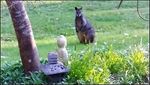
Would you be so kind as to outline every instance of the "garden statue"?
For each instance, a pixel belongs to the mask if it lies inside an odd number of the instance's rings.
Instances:
[[[46,75],[50,75],[60,73],[68,71],[67,70],[67,69],[63,64],[58,62],[58,54],[55,52],[49,52],[48,55],[48,64],[44,64],[46,65],[42,66],[42,70]]]
[[[65,36],[61,35],[57,37],[57,43],[58,47],[57,51],[58,55],[58,60],[64,64],[66,67],[68,64],[68,53],[66,48],[67,44],[67,40]]]
[[[49,52],[48,55],[48,63],[44,65],[41,65],[41,71],[44,72],[45,75],[47,75],[51,83],[52,82],[59,82],[63,80],[61,79],[63,79],[65,75],[69,70],[65,65],[69,64],[68,63],[68,53],[66,49],[67,43],[67,42],[66,38],[62,35],[61,35],[57,38],[57,42],[58,48],[57,52]]]
[[[69,69],[61,63],[58,61],[58,56],[57,52],[49,52],[48,55],[48,63],[43,65],[41,65],[41,70],[46,76],[47,74],[48,80],[49,78],[49,83],[54,83],[61,82],[64,77],[65,77],[66,73],[68,73]]]
[[[57,56],[58,58],[58,54],[55,52],[49,52],[48,55],[48,64],[57,64],[58,63],[57,60],[58,62]]]

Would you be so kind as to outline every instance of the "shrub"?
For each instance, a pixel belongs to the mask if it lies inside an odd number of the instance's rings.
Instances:
[[[89,50],[85,51],[83,56],[78,55],[76,56],[72,56],[71,63],[71,70],[69,74],[69,78],[70,80],[74,80],[74,82],[77,81],[82,81],[77,83],[107,83],[110,75],[109,69],[108,71],[106,63],[105,61],[102,56],[103,55],[101,55],[98,53],[94,53],[94,51],[87,49]]]
[[[122,54],[115,51],[110,47],[107,48],[102,50],[103,49],[100,49],[96,51],[93,49],[99,49],[97,48],[91,49],[91,48],[81,53],[83,54],[82,56],[80,52],[78,55],[74,54],[71,57],[71,70],[68,76],[68,82],[85,83],[90,83],[94,84],[96,83],[100,84],[109,83],[121,83],[126,84],[139,83],[146,82],[144,78],[143,80],[143,76],[145,79],[148,72],[148,59],[145,59],[144,53],[138,49],[128,52],[128,54]],[[113,79],[113,81],[112,82],[111,77],[117,77]],[[116,82],[113,82],[114,81]]]
[[[1,84],[42,84],[46,83],[46,78],[42,72],[37,72],[31,73],[30,77],[29,75],[25,75],[23,71],[23,67],[21,63],[22,62],[18,62],[12,65],[8,64],[6,64],[1,69]]]
[[[109,51],[105,52],[105,56],[104,54],[105,58],[108,68],[112,74],[114,74],[122,72],[125,68],[126,67],[125,56],[121,55],[122,54],[116,53],[116,52],[112,50],[107,50]]]
[[[144,80],[149,80],[146,78],[148,74],[148,66],[149,62],[148,61],[148,57],[145,57],[143,51],[139,50],[140,49],[132,50],[127,54],[122,54],[115,51],[110,47],[104,49],[100,49],[95,47],[89,47],[89,49],[82,50],[84,51],[82,52],[76,53],[72,53],[70,57],[70,60],[71,64],[69,64],[70,70],[69,74],[68,74],[66,80],[65,78],[63,82],[60,82],[60,84],[70,83],[87,84],[108,84],[112,83],[123,84],[144,83],[146,83],[149,82]],[[0,79],[2,84],[47,84],[48,82],[46,76],[41,72],[35,72],[28,76],[23,73],[23,68],[21,62],[18,62],[12,65],[8,64],[5,64],[5,66],[1,67],[1,75]],[[41,63],[47,63],[47,61],[45,60],[41,60]]]
[[[145,83],[146,77],[148,74],[148,64],[149,62],[147,58],[145,57],[143,52],[138,49],[134,50],[133,51],[131,54],[130,53],[126,59],[126,65],[127,63],[126,68],[123,73],[122,75],[121,82],[122,83]]]

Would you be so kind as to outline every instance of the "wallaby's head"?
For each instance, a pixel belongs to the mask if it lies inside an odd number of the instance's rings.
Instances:
[[[80,8],[75,7],[76,15],[76,17],[78,17],[82,16],[82,7]]]

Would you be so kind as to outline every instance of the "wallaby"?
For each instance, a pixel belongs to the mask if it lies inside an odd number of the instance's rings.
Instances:
[[[80,8],[75,7],[76,14],[75,17],[75,26],[77,35],[79,39],[80,43],[88,44],[89,43],[93,43],[95,40],[95,30],[94,29],[89,22],[85,17],[82,12],[82,7]]]

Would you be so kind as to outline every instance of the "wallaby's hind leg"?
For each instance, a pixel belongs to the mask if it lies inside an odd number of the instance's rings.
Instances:
[[[89,44],[90,42],[88,35],[85,35],[85,44]]]
[[[95,39],[95,37],[94,33],[89,33],[87,36],[87,40],[88,42],[86,43],[93,43]]]
[[[93,34],[90,39],[90,43],[93,43],[94,41],[95,36]]]
[[[80,33],[77,33],[77,35],[79,39],[80,43],[85,43],[85,39],[82,33],[78,32]]]

